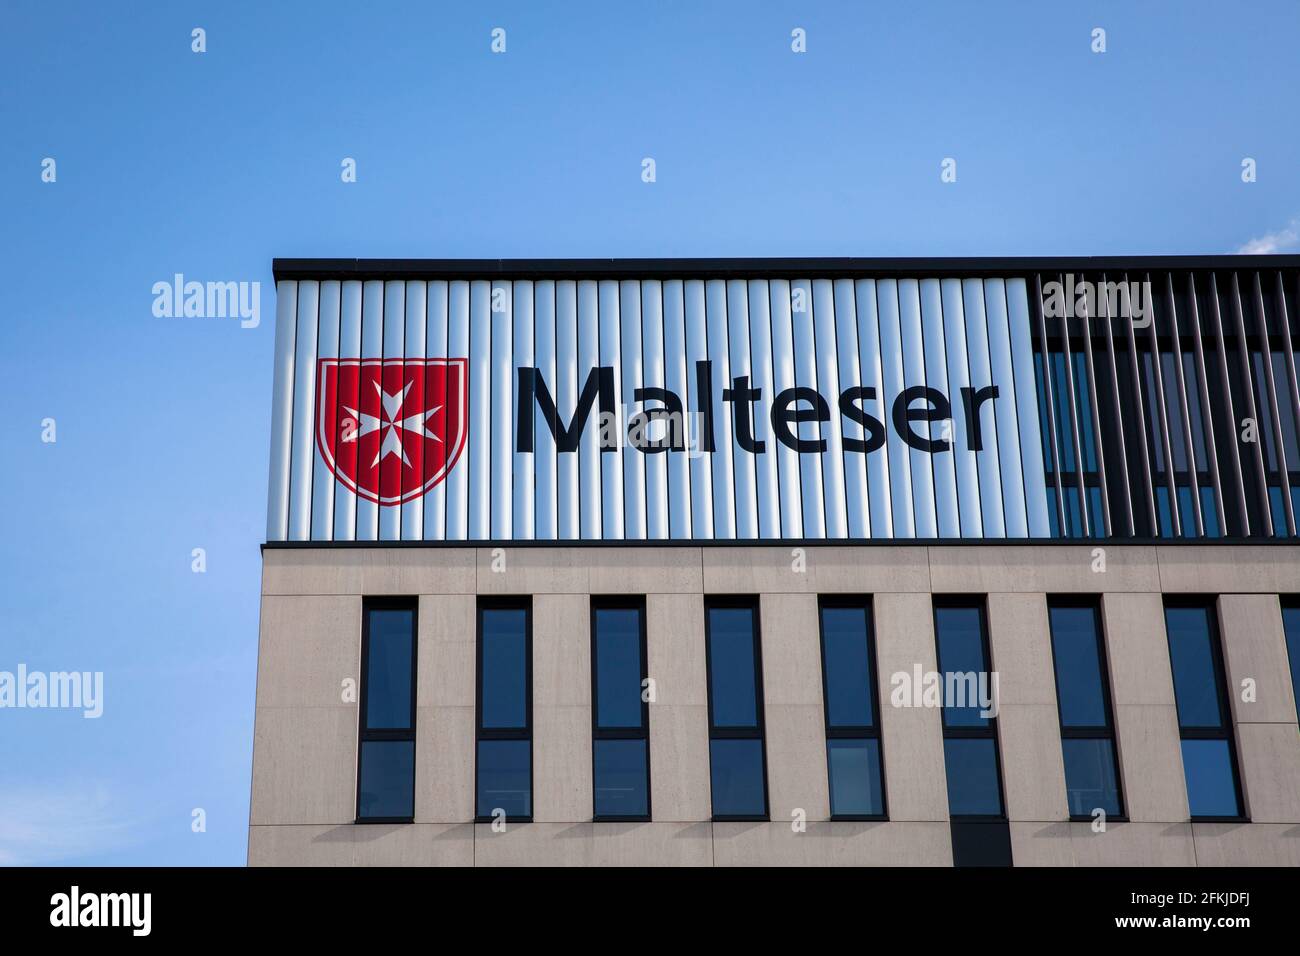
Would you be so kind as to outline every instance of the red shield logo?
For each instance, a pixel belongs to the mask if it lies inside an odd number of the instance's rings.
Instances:
[[[321,359],[318,364],[316,436],[318,450],[336,478],[357,495],[386,507],[419,498],[444,479],[461,454],[466,440],[467,359]]]

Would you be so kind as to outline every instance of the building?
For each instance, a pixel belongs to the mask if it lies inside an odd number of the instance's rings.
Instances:
[[[250,864],[551,864],[1300,865],[1300,538],[1299,256],[1048,260],[752,260],[430,261],[276,260],[277,317],[268,529],[265,544],[249,850]]]

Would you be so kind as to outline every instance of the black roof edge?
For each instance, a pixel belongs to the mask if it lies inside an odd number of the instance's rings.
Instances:
[[[1300,269],[1300,254],[1248,255],[1223,254],[1191,256],[867,258],[845,257],[779,258],[448,259],[386,259],[274,258],[273,273],[276,281],[303,279],[410,279],[667,278],[776,278],[902,276],[994,276],[1041,272],[1224,269]]]

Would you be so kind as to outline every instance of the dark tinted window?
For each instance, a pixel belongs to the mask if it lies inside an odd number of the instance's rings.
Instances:
[[[710,764],[713,815],[715,819],[765,819],[768,815],[756,604],[752,602],[716,601],[706,605],[706,648],[709,676]]]
[[[372,599],[363,603],[361,712],[357,774],[357,819],[363,821],[408,820],[413,816],[415,739],[414,706],[416,608],[410,599]]]
[[[1182,743],[1182,753],[1189,807],[1192,818],[1241,818],[1242,808],[1229,706],[1226,696],[1221,651],[1215,613],[1212,602],[1187,600],[1166,605],[1166,625]]]
[[[1109,817],[1123,815],[1099,610],[1097,603],[1071,598],[1054,600],[1048,608],[1058,699],[1068,809],[1073,818],[1093,818],[1099,809]]]
[[[1293,694],[1296,700],[1298,713],[1300,715],[1300,604],[1287,602],[1282,609],[1285,639],[1287,645],[1292,683]]]
[[[531,750],[531,610],[527,601],[487,601],[479,607],[478,638],[478,703],[476,763],[476,819],[492,820],[504,813],[508,820],[531,820],[532,759]]]
[[[827,744],[826,750],[832,818],[849,819],[865,817],[885,818],[882,757],[876,713],[876,690],[870,604],[864,599],[822,598],[820,616]]]
[[[593,693],[593,806],[595,819],[647,819],[650,815],[649,778],[648,705],[643,697],[646,663],[644,604],[607,603],[604,598],[592,608]]]
[[[944,720],[946,725],[976,727],[988,725],[990,718],[981,716],[983,710],[978,693],[969,693],[970,688],[978,689],[980,675],[984,675],[985,687],[990,688],[984,642],[982,609],[976,606],[940,606],[935,609],[936,630],[940,671],[944,677]],[[958,694],[951,693],[953,688],[958,690]]]
[[[999,779],[996,741],[991,737],[946,738],[944,748],[950,815],[955,817],[966,816],[1000,816],[1003,812]]]

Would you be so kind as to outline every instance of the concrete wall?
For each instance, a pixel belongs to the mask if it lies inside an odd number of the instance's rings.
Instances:
[[[326,548],[265,550],[249,848],[250,864],[949,865],[952,861],[939,711],[889,706],[889,674],[936,668],[930,594],[987,594],[992,663],[1000,682],[999,740],[1014,858],[1018,865],[1300,865],[1300,743],[1277,594],[1300,589],[1300,547],[1094,547],[1050,546],[710,547],[488,548]],[[382,595],[419,596],[415,823],[403,825],[354,825],[358,712],[343,686],[359,677],[361,598]],[[534,613],[534,820],[497,833],[473,822],[476,595],[532,594]],[[589,596],[621,593],[646,595],[649,672],[657,687],[650,713],[653,823],[592,822]],[[1162,609],[1162,593],[1217,594],[1242,780],[1250,823],[1190,823]],[[836,592],[873,595],[888,822],[832,822],[829,813],[816,597]],[[771,823],[712,823],[710,812],[704,596],[759,595]],[[1127,822],[1108,822],[1104,832],[1068,819],[1046,604],[1049,594],[1100,594]],[[790,825],[796,813],[808,822],[800,832]]]

